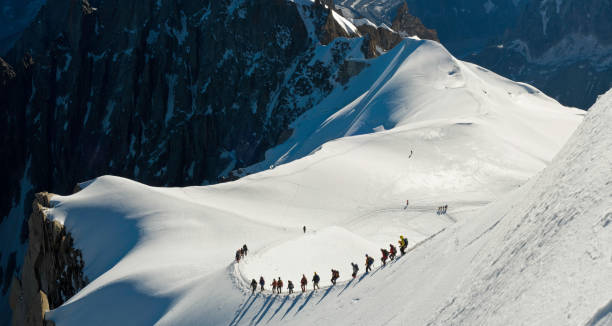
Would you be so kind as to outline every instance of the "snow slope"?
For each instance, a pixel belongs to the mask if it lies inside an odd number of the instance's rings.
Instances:
[[[59,308],[46,315],[61,325],[129,324],[134,325],[250,325],[287,323],[302,325],[325,324],[446,324],[452,319],[468,325],[491,319],[495,309],[517,310],[522,300],[504,306],[505,289],[512,289],[517,259],[527,257],[522,254],[499,258],[513,274],[503,274],[505,283],[495,283],[492,309],[486,305],[485,277],[498,266],[489,264],[497,251],[516,243],[519,233],[510,233],[508,243],[503,236],[517,224],[510,218],[498,219],[515,213],[505,196],[512,191],[514,198],[538,199],[528,192],[534,185],[515,189],[547,165],[582,119],[582,111],[565,108],[528,85],[514,83],[473,65],[456,60],[441,46],[432,42],[408,39],[379,58],[367,61],[368,67],[293,124],[294,136],[268,153],[265,161],[249,170],[258,172],[234,182],[207,187],[155,188],[117,177],[103,176],[90,182],[77,194],[53,197],[49,216],[65,224],[83,253],[90,284]],[[397,242],[400,233],[409,237],[411,253],[389,266],[350,281],[350,261],[362,264],[366,252],[378,259],[381,248]],[[314,292],[285,296],[270,295],[269,286],[273,277],[297,282],[303,273],[310,279],[315,271],[322,275],[322,286],[329,286],[330,268],[338,269],[343,283]],[[605,304],[598,294],[589,293],[589,300],[575,301],[581,312],[571,318],[584,318],[586,309]],[[267,291],[253,296],[248,293],[246,282],[261,275],[267,279]],[[248,257],[238,264],[232,262],[235,250],[245,243],[251,248]],[[436,207],[449,203],[449,215],[435,215]],[[485,302],[485,311],[472,308],[473,303]],[[529,229],[519,229],[521,236],[528,233]],[[499,203],[482,208],[495,199]],[[575,278],[585,280],[583,272]],[[507,228],[490,227],[504,224]]]

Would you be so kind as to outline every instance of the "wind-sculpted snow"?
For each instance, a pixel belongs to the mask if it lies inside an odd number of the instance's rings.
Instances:
[[[507,195],[547,165],[582,119],[578,110],[564,108],[528,85],[513,83],[475,66],[458,61],[436,43],[407,39],[394,49],[374,60],[364,60],[369,66],[343,88],[337,90],[293,124],[294,134],[286,143],[271,151],[258,168],[265,170],[228,183],[205,187],[155,188],[117,177],[103,176],[82,185],[83,190],[70,196],[55,196],[48,217],[62,222],[75,238],[75,247],[82,249],[86,275],[92,282],[66,303],[46,315],[60,325],[238,325],[289,324],[293,325],[474,324],[489,320],[498,325],[524,311],[519,301],[507,299],[516,288],[511,276],[523,277],[514,270],[532,253],[537,253],[537,241],[529,243],[530,252],[507,253],[529,237],[545,233],[546,246],[555,242],[555,235],[539,228],[518,229],[512,204]],[[381,268],[380,249],[397,243],[401,234],[409,239],[409,253]],[[593,299],[593,305],[584,300],[576,317],[589,321],[583,311],[589,308],[592,315],[606,303],[589,291],[587,272],[572,276]],[[296,285],[296,294],[271,295],[271,279],[279,277]],[[510,200],[529,202],[540,198],[532,183],[512,193]],[[266,279],[266,291],[251,294],[247,283],[262,276]],[[373,271],[365,275],[363,263],[366,252],[377,259]],[[245,243],[250,250],[240,263],[233,262],[235,251]],[[540,278],[527,275],[525,289],[537,289]],[[311,291],[313,271],[321,275],[321,290]],[[331,268],[340,270],[340,283],[330,287]],[[299,281],[302,274],[307,275],[309,292],[301,293]],[[360,265],[360,274],[353,280],[350,275],[351,261]],[[535,267],[547,263],[560,261],[536,255]],[[448,215],[436,215],[437,206],[448,204]],[[506,309],[508,316],[493,318],[495,310]],[[552,291],[563,299],[574,300],[571,294]],[[503,281],[491,282],[498,267]],[[596,242],[602,256],[607,258],[606,247]],[[571,257],[581,260],[586,256],[577,251]],[[504,266],[491,265],[497,257]],[[554,207],[555,198],[544,198]],[[547,300],[542,311],[551,311]],[[496,298],[487,297],[489,283],[491,292]],[[487,308],[477,311],[476,303]],[[563,249],[573,252],[568,243]]]

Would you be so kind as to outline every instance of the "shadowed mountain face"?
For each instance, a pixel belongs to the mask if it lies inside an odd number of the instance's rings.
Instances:
[[[566,1],[531,1],[520,17],[518,25],[499,43],[484,50],[468,59],[511,78],[532,83],[564,104],[585,109],[591,106],[599,95],[608,90],[612,85],[612,2],[603,0],[568,0]]]
[[[30,23],[34,18],[42,5],[47,1],[45,0],[0,0],[0,55],[5,54],[19,37],[21,33]]]
[[[455,56],[462,56],[481,49],[492,39],[499,39],[509,27],[514,27],[524,5],[528,0],[499,1],[475,0],[437,0],[433,1],[415,0],[337,0],[337,6],[342,12],[355,17],[362,16],[378,23],[384,23],[390,26],[397,14],[397,9],[406,4],[411,12],[422,20],[425,25],[436,30],[441,41]]]

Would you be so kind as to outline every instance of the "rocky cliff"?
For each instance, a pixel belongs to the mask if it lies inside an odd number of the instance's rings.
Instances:
[[[73,247],[73,240],[62,224],[47,219],[45,211],[49,206],[49,201],[52,195],[47,193],[37,193],[32,206],[32,213],[28,219],[29,235],[29,243],[20,275],[19,277],[13,276],[9,300],[12,311],[12,326],[51,325],[43,320],[45,312],[59,306],[87,284],[87,280],[83,273],[84,264],[81,252]]]

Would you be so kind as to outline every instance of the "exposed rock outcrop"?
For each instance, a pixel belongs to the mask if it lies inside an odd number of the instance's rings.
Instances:
[[[67,232],[62,224],[47,219],[45,212],[52,194],[46,193],[38,193],[33,203],[33,209],[28,221],[29,233],[29,243],[21,273],[21,278],[13,277],[9,301],[13,312],[12,325],[17,326],[33,326],[50,325],[44,321],[44,312],[59,306],[87,284],[87,280],[83,273],[84,264],[80,250],[74,248],[72,236]]]
[[[398,9],[396,16],[393,20],[391,28],[399,33],[403,36],[413,36],[415,35],[422,39],[433,40],[439,42],[436,30],[426,28],[419,18],[414,16],[410,14],[408,6],[405,1]]]
[[[5,87],[10,81],[16,77],[16,74],[11,66],[7,63],[0,57],[0,85],[1,87]]]
[[[365,25],[365,24],[357,27],[361,34],[365,36],[362,47],[362,51],[366,58],[371,58],[376,57],[381,54],[381,50],[386,51],[392,48],[399,43],[402,39],[400,34],[384,27],[375,27],[371,25]]]

